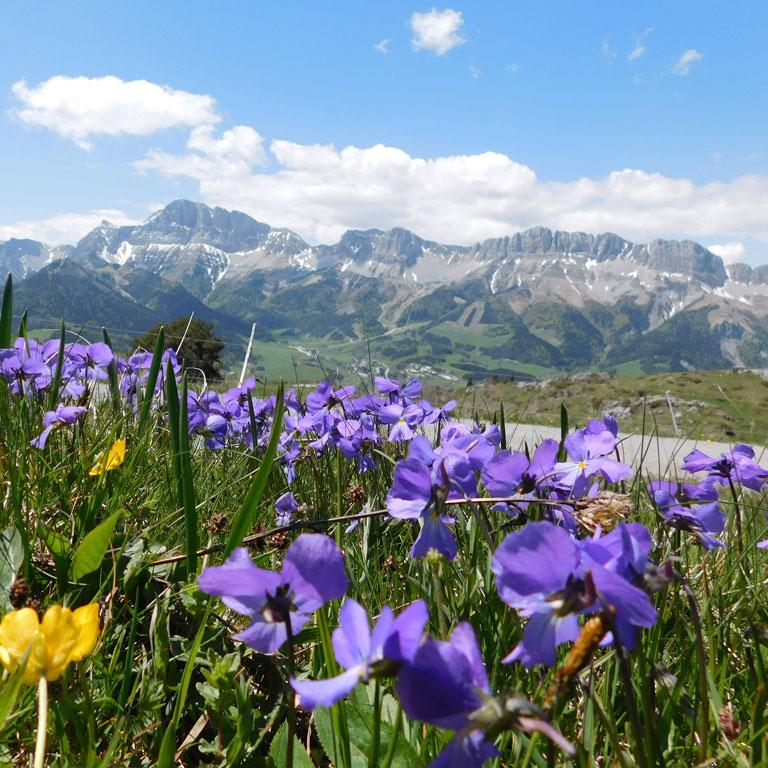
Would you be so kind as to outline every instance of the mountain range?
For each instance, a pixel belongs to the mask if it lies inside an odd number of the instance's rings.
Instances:
[[[693,241],[658,240],[638,245],[611,233],[594,235],[537,228],[463,247],[424,240],[406,229],[347,231],[335,245],[311,245],[289,229],[271,227],[242,213],[177,199],[138,225],[116,226],[105,221],[72,246],[54,246],[19,238],[0,243],[0,270],[14,274],[16,308],[28,307],[30,328],[53,329],[61,319],[81,329],[105,326],[124,343],[153,324],[189,314],[213,322],[235,355],[243,348],[252,322],[257,324],[258,352],[268,364],[271,350],[287,351],[310,363],[314,351],[336,365],[468,377],[489,375],[529,377],[565,370],[601,369],[621,372],[768,366],[768,268],[729,263]]]

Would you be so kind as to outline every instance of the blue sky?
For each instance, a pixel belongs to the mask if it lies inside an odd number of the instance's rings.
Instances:
[[[469,242],[535,225],[590,231],[611,230],[635,240],[686,236],[713,246],[728,258],[768,263],[768,145],[765,128],[768,51],[763,41],[768,5],[751,2],[495,2],[424,4],[416,2],[230,2],[32,3],[5,0],[0,6],[4,38],[0,59],[0,240],[15,234],[65,242],[85,233],[100,217],[133,221],[179,195],[242,210],[270,224],[289,226],[313,242],[334,240],[347,227],[406,226],[434,240]]]

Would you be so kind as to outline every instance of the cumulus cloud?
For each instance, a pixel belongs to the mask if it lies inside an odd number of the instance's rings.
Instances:
[[[264,165],[267,159],[262,137],[252,127],[240,125],[223,132],[220,138],[216,138],[214,126],[199,126],[191,132],[187,145],[189,152],[183,155],[169,154],[157,149],[150,150],[145,158],[135,163],[135,167],[140,171],[156,170],[167,176],[185,176],[197,179],[212,178],[232,180],[250,177],[253,168]]]
[[[211,96],[191,93],[143,80],[126,81],[114,76],[88,78],[80,77],[55,76],[31,88],[24,79],[14,83],[11,89],[19,103],[10,113],[27,125],[45,127],[74,142],[84,149],[91,149],[91,138],[98,135],[147,135],[173,127],[191,127],[216,124],[220,119],[215,111],[215,101]]]
[[[734,241],[722,244],[712,244],[707,247],[713,253],[722,258],[725,263],[737,263],[745,261],[746,248],[743,243],[737,241]]]
[[[686,76],[688,75],[693,64],[703,59],[703,55],[695,49],[689,49],[682,53],[676,61],[671,67],[672,73],[679,76]]]
[[[118,225],[138,223],[122,211],[113,209],[98,209],[83,213],[61,213],[48,218],[19,221],[8,225],[0,225],[0,242],[13,238],[27,238],[44,242],[51,245],[74,244],[82,237],[105,220]]]
[[[433,7],[430,11],[422,13],[415,12],[411,17],[411,27],[413,32],[412,43],[414,49],[431,51],[440,57],[453,48],[466,42],[465,38],[460,35],[459,31],[463,24],[463,13],[452,9],[448,9],[440,11]]]
[[[206,142],[190,141],[191,152],[181,155],[152,152],[137,165],[145,172],[154,170],[168,176],[186,176],[198,181],[200,197],[210,204],[242,210],[273,225],[290,227],[313,242],[333,242],[345,229],[403,226],[431,239],[467,244],[489,237],[506,235],[536,225],[595,233],[609,231],[640,241],[662,236],[721,239],[751,237],[768,241],[768,176],[743,176],[727,182],[715,181],[703,184],[635,169],[617,170],[603,177],[554,182],[539,179],[533,169],[499,152],[429,158],[414,157],[401,149],[380,144],[366,148],[273,141],[269,148],[275,168],[255,170],[264,147],[244,130],[223,141],[206,134]]]

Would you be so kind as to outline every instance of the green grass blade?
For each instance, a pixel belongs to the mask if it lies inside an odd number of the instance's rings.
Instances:
[[[188,653],[188,657],[177,692],[173,714],[162,740],[157,762],[157,768],[172,768],[175,762],[176,740],[176,734],[178,726],[186,701],[193,672],[197,664],[197,657],[212,608],[212,601],[208,599],[205,605],[200,625]]]
[[[183,509],[184,503],[183,496],[182,475],[180,461],[181,449],[179,441],[179,429],[180,415],[178,391],[172,363],[169,359],[165,383],[165,393],[168,413],[172,450],[172,460],[177,487],[177,506]]]
[[[0,347],[7,348],[11,346],[13,341],[12,337],[13,307],[13,281],[11,273],[8,273],[5,284],[2,302],[2,306],[0,309]]]
[[[186,372],[182,380],[179,420],[177,421],[181,482],[185,523],[185,541],[187,572],[188,579],[197,572],[197,550],[199,546],[199,536],[197,510],[192,471],[188,423],[187,384]],[[169,376],[174,377],[171,370]]]
[[[7,680],[0,691],[0,730],[5,727],[5,722],[12,713],[19,693],[24,683],[24,675],[26,670],[29,653],[29,649],[24,655],[16,669]]]
[[[232,526],[225,548],[225,555],[228,556],[241,542],[253,525],[255,514],[268,481],[277,452],[277,446],[283,427],[284,399],[284,389],[282,381],[278,387],[274,418],[269,442],[260,466]],[[257,435],[253,435],[254,445]]]
[[[28,311],[29,310],[25,309],[20,322],[17,336],[21,338],[27,339],[27,325]]]
[[[114,358],[107,368],[107,373],[112,405],[115,413],[119,413],[121,409],[121,401],[118,383],[117,368]],[[110,348],[114,352],[114,348],[107,330],[103,326],[102,331],[103,340]]]
[[[145,388],[141,405],[139,424],[139,431],[141,432],[146,428],[149,418],[156,385],[162,361],[163,351],[164,353],[165,336],[164,327],[161,327],[158,336]]]
[[[55,369],[48,396],[47,407],[49,410],[53,410],[59,398],[59,392],[61,387],[62,377],[62,371],[66,346],[65,335],[66,331],[63,319],[61,323],[59,346]]]

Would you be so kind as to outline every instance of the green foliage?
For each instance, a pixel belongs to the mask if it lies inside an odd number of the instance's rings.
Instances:
[[[214,332],[213,324],[194,318],[187,317],[178,317],[167,324],[158,324],[142,335],[134,339],[131,346],[135,349],[153,350],[155,346],[161,327],[165,329],[165,346],[178,350],[179,361],[185,364],[191,375],[195,375],[194,369],[201,369],[207,378],[220,379],[221,352],[224,348],[224,342]]]

